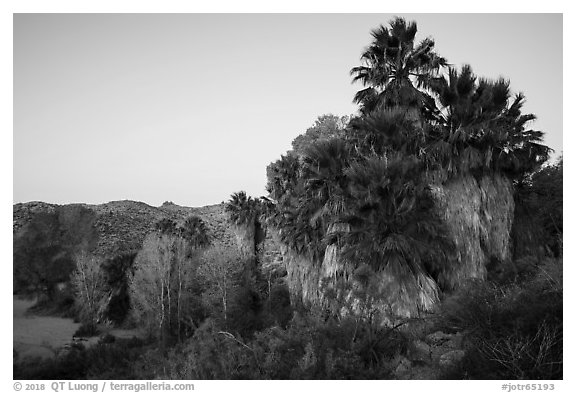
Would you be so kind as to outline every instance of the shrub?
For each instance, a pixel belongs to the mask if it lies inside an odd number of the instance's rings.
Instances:
[[[140,339],[131,339],[129,340],[117,340],[112,344],[98,344],[86,349],[82,347],[74,348],[55,358],[44,359],[38,358],[28,358],[13,364],[13,378],[24,380],[101,379],[137,379],[133,366],[137,358],[141,356],[144,350],[143,343]]]
[[[454,378],[493,379],[561,379],[563,358],[562,261],[547,260],[537,267],[538,273],[525,281],[503,287],[488,283],[472,282],[444,303],[441,310],[440,327],[446,330],[464,331],[468,345],[467,354],[459,368],[447,376]]]

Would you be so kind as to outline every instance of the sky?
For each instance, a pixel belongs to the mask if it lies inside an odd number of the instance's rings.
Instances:
[[[265,195],[266,166],[290,149],[292,140],[311,126],[319,115],[329,113],[344,115],[357,112],[352,98],[361,85],[351,83],[350,69],[360,64],[360,53],[371,42],[370,30],[389,21],[394,14],[15,14],[13,21],[13,203],[40,200],[53,203],[101,203],[129,198],[156,206],[168,201],[187,206],[202,206],[228,200],[232,192],[243,190],[254,196]],[[555,157],[562,152],[562,14],[396,14],[418,23],[417,41],[431,35],[436,41],[436,51],[456,67],[470,63],[477,76],[510,79],[512,92],[523,92],[527,99],[524,110],[539,117],[530,127],[546,132],[545,143],[556,151]]]

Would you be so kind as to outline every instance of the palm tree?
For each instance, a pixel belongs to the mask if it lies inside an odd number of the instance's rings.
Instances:
[[[422,164],[416,157],[396,153],[388,157],[372,156],[363,162],[352,164],[346,173],[350,186],[348,213],[342,220],[350,224],[351,230],[347,233],[340,233],[344,244],[343,256],[357,264],[364,263],[372,267],[376,271],[386,271],[417,294],[418,286],[414,280],[424,275],[436,277],[444,269],[445,251],[450,249],[451,245],[440,218],[433,208],[433,200],[427,185],[421,180]]]
[[[407,109],[407,114],[411,120],[418,120],[421,114],[428,118],[435,116],[436,111],[433,98],[415,87],[426,88],[441,68],[447,64],[446,60],[433,51],[435,43],[430,37],[416,44],[415,37],[417,30],[417,26],[415,22],[406,23],[405,19],[397,17],[390,22],[390,28],[382,26],[372,31],[373,41],[361,56],[362,65],[354,68],[350,71],[354,81],[360,81],[366,88],[357,92],[354,98],[354,102],[360,104],[360,110],[363,115],[383,108],[400,107]]]
[[[396,107],[373,112],[369,114],[352,119],[349,124],[347,137],[349,142],[352,143],[357,154],[364,157],[375,155],[383,156],[392,152],[400,152],[404,154],[414,154],[418,155],[422,153],[427,141],[427,136],[429,127],[429,123],[422,123],[418,125],[414,122],[406,117],[404,109]]]
[[[481,172],[502,171],[514,177],[534,170],[547,160],[550,149],[541,144],[543,133],[538,131],[525,130],[525,125],[536,118],[533,114],[522,114],[521,109],[525,100],[523,94],[518,94],[509,105],[511,97],[508,81],[501,78],[495,81],[483,79],[478,80],[469,65],[465,65],[460,72],[450,68],[446,77],[436,79],[428,85],[437,97],[443,109],[435,132],[430,132],[430,157],[441,165],[449,174],[464,173],[472,171]]]
[[[230,199],[226,205],[225,209],[229,216],[230,221],[234,226],[236,233],[237,241],[241,252],[247,257],[258,258],[259,246],[263,242],[265,235],[260,218],[262,211],[260,200],[247,196],[245,191],[241,191],[232,194]]]
[[[344,175],[345,168],[349,165],[351,158],[349,147],[342,139],[333,138],[328,140],[320,141],[312,144],[305,149],[302,154],[302,171],[301,176],[303,180],[305,193],[305,197],[310,204],[316,206],[316,210],[309,220],[313,226],[317,220],[335,216],[342,213],[344,204],[346,185],[346,179]]]
[[[176,231],[176,222],[172,220],[167,218],[165,218],[158,220],[154,225],[154,229],[158,232],[162,233],[163,234],[174,234]]]
[[[280,159],[270,164],[267,168],[267,190],[273,200],[278,202],[290,198],[298,183],[300,167],[298,156],[291,154],[286,155],[282,155]]]
[[[179,235],[185,239],[189,241],[193,248],[201,248],[210,245],[210,238],[205,224],[200,217],[196,216],[189,216],[178,229]]]

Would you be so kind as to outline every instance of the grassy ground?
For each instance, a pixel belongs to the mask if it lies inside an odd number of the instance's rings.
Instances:
[[[13,347],[18,355],[18,359],[23,359],[27,357],[34,357],[47,358],[54,357],[60,349],[71,342],[74,334],[80,326],[80,323],[76,323],[70,318],[65,318],[49,316],[32,315],[26,311],[35,304],[36,301],[19,298],[15,296],[13,299]],[[108,327],[103,325],[98,327],[100,334],[106,333],[121,339],[128,339],[142,336],[141,332],[135,329],[121,329]],[[97,343],[99,338],[93,337],[83,342],[83,346],[88,347]]]
[[[18,354],[19,358],[35,356],[44,358],[54,356],[59,348],[70,342],[75,331],[79,328],[80,324],[74,323],[73,319],[45,316],[26,315],[26,310],[34,305],[34,301],[14,297],[13,304],[13,341],[14,349]]]

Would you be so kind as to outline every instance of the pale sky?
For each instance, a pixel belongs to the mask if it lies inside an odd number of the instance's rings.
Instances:
[[[370,29],[387,23],[394,14],[18,14],[14,16],[14,166],[13,203],[39,200],[55,203],[102,203],[113,200],[130,199],[158,205],[167,200],[187,206],[199,206],[226,201],[232,192],[243,190],[254,196],[265,195],[266,166],[290,148],[291,141],[313,124],[317,116],[327,113],[343,115],[357,111],[352,99],[360,84],[351,84],[350,69],[358,64],[361,51],[371,42]],[[560,154],[562,149],[562,14],[398,14],[418,23],[417,41],[431,35],[436,41],[437,52],[457,67],[468,62],[478,76],[510,78],[513,92],[523,91],[528,99],[524,109],[539,118],[531,127],[546,132],[546,143]]]

